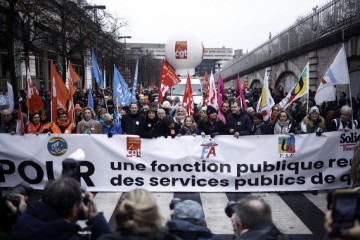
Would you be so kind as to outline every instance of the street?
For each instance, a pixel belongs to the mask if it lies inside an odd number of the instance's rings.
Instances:
[[[207,225],[212,231],[223,239],[231,239],[233,232],[230,220],[226,215],[224,210],[228,201],[234,201],[251,194],[262,197],[271,207],[273,220],[276,226],[285,234],[299,235],[306,239],[311,239],[315,240],[322,239],[324,235],[323,225],[327,202],[326,201],[327,192],[321,190],[316,196],[309,192],[299,192],[273,193],[187,193],[183,192],[167,193],[152,192],[157,200],[161,214],[165,220],[168,219],[170,213],[169,204],[174,197],[179,198],[182,200],[191,199],[200,202],[203,207]],[[115,225],[115,220],[113,214],[116,204],[122,193],[96,193],[95,199],[99,211],[103,211],[113,230]]]

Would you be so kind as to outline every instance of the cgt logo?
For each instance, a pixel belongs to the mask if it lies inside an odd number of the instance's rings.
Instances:
[[[187,59],[187,41],[176,41],[175,46],[175,58],[178,59]]]
[[[216,156],[216,150],[215,148],[217,145],[213,139],[209,136],[205,136],[201,145],[202,147],[201,159],[208,158],[211,156]]]
[[[139,137],[127,137],[126,157],[141,157],[141,138]]]
[[[295,136],[291,135],[289,136],[283,136],[278,138],[278,152],[281,154],[291,154],[295,153]]]

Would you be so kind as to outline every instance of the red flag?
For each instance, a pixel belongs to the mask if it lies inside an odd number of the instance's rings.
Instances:
[[[72,62],[68,61],[68,65],[69,79],[68,77],[69,92],[71,97],[73,96],[76,90],[74,86],[74,84],[80,80],[80,78],[79,76],[73,68],[71,63]]]
[[[210,86],[209,81],[208,72],[206,69],[204,77],[203,89],[205,90],[205,100],[209,98]]]
[[[241,86],[242,90],[246,90],[247,86],[247,81],[245,80]]]
[[[25,131],[25,128],[23,118],[22,111],[19,103],[18,108],[17,120],[16,129],[16,133],[19,134],[24,135]]]
[[[76,90],[74,86],[74,84],[80,80],[80,78],[73,68],[70,61],[68,61],[68,71],[69,75],[68,79],[69,93],[70,100],[68,106],[68,119],[72,122],[73,122],[74,116],[74,111],[73,96]]]
[[[51,60],[51,104],[52,102],[51,111],[51,117],[52,121],[55,121],[57,114],[57,110],[62,107],[66,112],[67,108],[66,106],[68,99],[69,101],[69,92],[65,85],[64,81],[61,78],[57,72],[55,66]]]
[[[185,90],[183,98],[183,105],[186,110],[187,114],[191,116],[195,115],[194,114],[194,102],[192,88],[190,78],[189,72],[188,75]]]
[[[30,115],[35,114],[33,113],[38,112],[44,108],[44,105],[41,99],[38,91],[36,87],[33,83],[31,79],[30,73],[28,65],[28,61],[26,64],[27,90],[27,102],[28,110]]]
[[[243,88],[241,86],[241,81],[238,73],[236,83],[236,90],[237,96],[236,100],[240,102],[241,105],[246,111],[248,107],[247,106],[243,92]],[[246,87],[245,88],[246,90]]]
[[[164,98],[166,92],[174,85],[175,85],[180,82],[180,80],[178,76],[176,74],[174,70],[169,63],[165,60],[163,60],[162,65],[162,67],[160,73],[160,86],[158,92],[159,94],[158,98],[158,102],[161,103],[163,102],[163,96]]]

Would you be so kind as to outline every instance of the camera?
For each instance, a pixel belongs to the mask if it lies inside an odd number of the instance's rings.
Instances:
[[[169,206],[170,210],[174,210],[176,204],[182,201],[181,200],[180,198],[173,198],[170,203]]]
[[[235,212],[236,210],[236,206],[238,204],[234,201],[229,201],[224,209],[226,214],[230,219]]]
[[[355,219],[360,220],[360,193],[351,189],[345,189],[343,190],[335,190],[329,199],[331,201],[329,205],[332,211],[332,229],[331,236],[337,236],[341,235],[341,230],[351,228],[355,225]]]
[[[16,195],[18,194],[29,197],[32,193],[33,189],[27,182],[22,182],[19,184],[14,188],[10,191],[5,194],[3,198],[4,201],[9,201],[16,207],[20,206],[19,205],[19,200],[17,196]]]
[[[70,177],[76,179],[79,183],[80,181],[80,163],[77,161],[76,160],[67,158],[68,159],[63,160],[62,165],[62,177]]]
[[[68,158],[62,161],[62,177],[68,177],[73,178],[79,182],[80,184],[80,162],[76,160],[71,158]],[[86,193],[86,189],[84,189],[81,185],[81,191],[82,201],[84,204],[84,205],[88,206],[89,200],[89,198],[87,194]],[[85,214],[82,210],[79,212],[78,219],[81,220],[86,220]]]

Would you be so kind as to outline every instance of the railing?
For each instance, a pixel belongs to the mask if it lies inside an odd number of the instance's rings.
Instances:
[[[360,22],[360,0],[332,0],[318,9],[314,9],[313,13],[310,14],[297,21],[296,23],[269,40],[241,58],[235,59],[230,62],[219,72],[215,76],[215,78],[220,73],[224,79],[232,77],[235,75],[260,64],[285,54],[292,52],[320,39],[337,32],[341,31]]]

